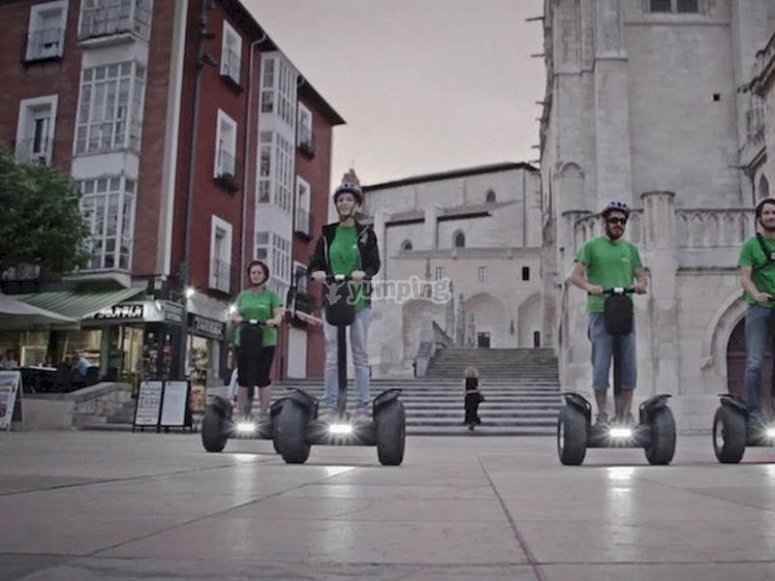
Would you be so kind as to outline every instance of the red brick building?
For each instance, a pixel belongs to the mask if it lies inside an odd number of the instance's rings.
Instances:
[[[274,371],[276,377],[322,375],[322,340],[311,319],[296,311],[312,311],[306,291],[306,262],[328,207],[332,129],[344,121],[288,59],[240,2],[233,0],[111,0],[54,1],[12,0],[0,3],[0,19],[7,24],[0,38],[0,61],[5,82],[0,101],[0,141],[10,147],[19,163],[48,163],[71,175],[82,186],[81,208],[91,227],[91,264],[53,285],[6,275],[4,290],[19,293],[18,298],[78,318],[78,326],[28,340],[22,351],[31,364],[45,352],[58,359],[76,347],[88,350],[104,374],[176,375],[184,370],[213,383],[230,369],[228,308],[244,283],[245,266],[255,257],[270,264],[273,288],[288,300],[292,311],[282,329]]]

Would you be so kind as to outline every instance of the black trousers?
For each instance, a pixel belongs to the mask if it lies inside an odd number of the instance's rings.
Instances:
[[[477,392],[465,394],[465,398],[464,402],[465,408],[465,416],[464,423],[468,424],[475,423],[478,418],[478,409],[480,401],[480,394]]]
[[[259,327],[247,325],[241,328],[241,343],[237,353],[238,367],[238,385],[242,387],[249,387],[251,395],[253,386],[265,387],[271,384],[270,375],[274,357],[275,346],[261,346],[262,334]]]

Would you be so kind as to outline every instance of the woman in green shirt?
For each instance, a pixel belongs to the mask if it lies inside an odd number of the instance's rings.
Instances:
[[[237,409],[246,416],[250,415],[253,399],[253,386],[258,386],[260,411],[262,417],[267,419],[271,400],[270,375],[277,339],[277,328],[281,324],[284,311],[281,299],[276,293],[265,286],[270,274],[268,266],[263,261],[255,260],[248,265],[247,272],[250,286],[239,294],[236,300],[236,310],[233,321],[238,325],[235,340],[237,350],[238,376]]]

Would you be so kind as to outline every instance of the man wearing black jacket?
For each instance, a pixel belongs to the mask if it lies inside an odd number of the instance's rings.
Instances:
[[[345,182],[336,189],[333,196],[339,218],[338,222],[324,225],[309,266],[313,281],[324,281],[327,276],[337,274],[349,275],[354,282],[352,298],[355,302],[356,317],[350,328],[349,341],[355,373],[355,385],[356,405],[354,421],[368,421],[370,412],[369,371],[367,344],[368,327],[371,321],[371,284],[363,278],[370,278],[377,274],[381,266],[376,236],[371,226],[358,223],[355,216],[363,202],[363,192],[357,184]],[[335,419],[338,390],[337,329],[324,320],[325,346],[325,380],[324,407],[318,417],[325,422]]]

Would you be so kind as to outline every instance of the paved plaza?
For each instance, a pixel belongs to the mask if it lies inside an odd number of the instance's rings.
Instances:
[[[68,431],[0,433],[0,579],[85,581],[143,579],[402,580],[554,580],[750,580],[775,578],[775,448],[748,449],[741,465],[718,465],[707,436],[680,436],[675,461],[668,467],[649,467],[641,450],[590,450],[582,467],[562,467],[557,460],[553,438],[443,437],[409,437],[406,458],[401,467],[380,467],[373,448],[314,448],[305,465],[285,465],[267,441],[230,441],[222,454],[205,454],[197,434]]]

